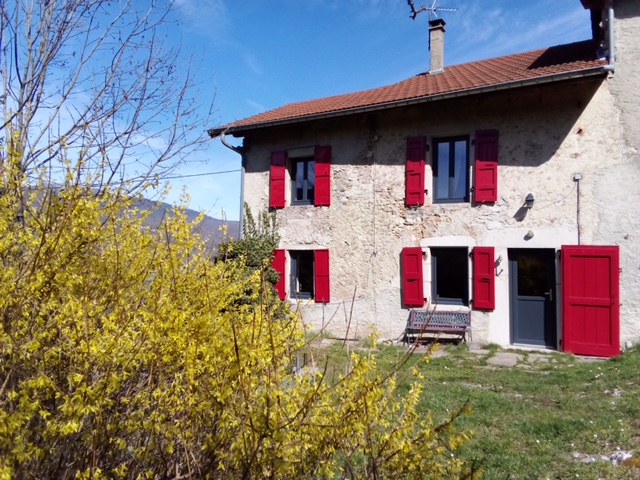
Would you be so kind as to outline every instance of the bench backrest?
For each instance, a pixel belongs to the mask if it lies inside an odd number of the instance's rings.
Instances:
[[[409,328],[418,329],[425,327],[425,324],[432,326],[451,326],[470,327],[470,312],[438,312],[416,309],[411,309],[408,325]]]

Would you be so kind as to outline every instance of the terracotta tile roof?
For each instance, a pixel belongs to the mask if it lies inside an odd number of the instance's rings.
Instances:
[[[209,130],[210,136],[215,136],[225,131],[235,133],[276,124],[298,122],[320,117],[344,114],[407,103],[415,103],[432,100],[441,97],[454,96],[503,88],[511,88],[536,82],[560,80],[577,76],[602,73],[606,60],[596,58],[594,43],[590,40],[446,67],[443,73],[432,75],[424,73],[392,85],[362,91],[284,105],[278,108]]]

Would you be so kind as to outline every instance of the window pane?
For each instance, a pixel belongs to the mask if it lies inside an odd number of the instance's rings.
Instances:
[[[449,172],[450,168],[449,155],[449,142],[444,143],[439,143],[437,147],[437,155],[436,176],[437,174],[436,183],[436,197],[442,199],[449,198]]]
[[[459,202],[468,201],[469,197],[469,170],[468,147],[468,138],[464,137],[458,137],[449,139],[442,139],[434,142],[435,147],[434,160],[434,190],[435,200],[441,202]]]
[[[433,292],[435,303],[468,305],[468,252],[466,248],[431,248],[433,270],[432,274]]]
[[[520,255],[517,257],[518,267],[518,295],[527,296],[543,296],[548,291],[547,268],[547,263],[545,258],[533,255],[530,256]]]
[[[305,161],[297,161],[295,164],[295,200],[304,200],[304,169]]]
[[[302,158],[294,161],[292,164],[293,201],[300,203],[313,203],[315,190],[315,161],[312,159],[306,158]]]
[[[314,287],[314,270],[313,266],[314,262],[314,251],[298,251],[297,254],[297,271],[298,293],[307,293],[313,299]]]
[[[315,161],[307,161],[307,194],[306,199],[312,202],[314,201],[315,183]]]
[[[463,140],[454,142],[454,176],[451,196],[452,198],[463,199],[467,197],[467,174],[468,170],[467,163],[467,154],[466,141]]]

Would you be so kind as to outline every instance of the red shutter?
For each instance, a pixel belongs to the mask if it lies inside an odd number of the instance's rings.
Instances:
[[[473,305],[474,309],[495,310],[495,260],[494,247],[475,247],[473,250]]]
[[[329,250],[315,250],[314,255],[315,288],[315,293],[314,298],[316,302],[330,302],[330,280],[329,257]]]
[[[402,250],[401,258],[403,298],[403,302],[406,306],[417,307],[422,307],[424,304],[423,281],[423,253],[421,247],[407,247]]]
[[[619,311],[620,299],[619,284],[619,246],[562,246],[561,255],[562,282],[563,342],[564,351],[578,354],[614,357],[620,353]]]
[[[285,277],[286,257],[285,250],[277,249],[273,251],[273,259],[272,266],[274,270],[279,273],[279,277],[278,281],[275,286],[279,297],[282,301],[286,298]]]
[[[426,147],[426,136],[416,136],[407,138],[407,144],[406,153],[407,157],[406,170],[406,178],[405,185],[406,189],[405,202],[407,206],[411,206],[424,205],[425,193],[425,169]]]
[[[474,201],[479,203],[484,202],[496,202],[498,198],[498,140],[499,136],[497,130],[484,130],[476,132],[475,141],[475,165],[474,176],[475,180],[474,195]]]
[[[287,156],[285,151],[279,151],[271,153],[270,183],[270,187],[269,208],[281,208],[285,207],[285,190],[286,168],[286,160]]]
[[[331,146],[318,146],[315,150],[315,206],[329,206],[331,199]]]

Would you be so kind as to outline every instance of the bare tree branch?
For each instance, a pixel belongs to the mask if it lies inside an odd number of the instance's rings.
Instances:
[[[191,61],[182,59],[179,48],[170,41],[167,30],[174,7],[172,0],[124,0],[120,2],[105,2],[101,0],[57,0],[41,1],[15,0],[0,3],[0,64],[4,93],[0,98],[4,115],[0,122],[0,140],[7,142],[9,138],[20,148],[22,170],[27,177],[38,169],[47,168],[53,180],[66,169],[62,159],[83,152],[83,175],[89,177],[98,172],[103,187],[123,183],[132,191],[144,185],[148,180],[161,177],[186,157],[199,150],[207,139],[204,126],[209,124],[208,112],[202,117],[198,112],[200,98]]]

